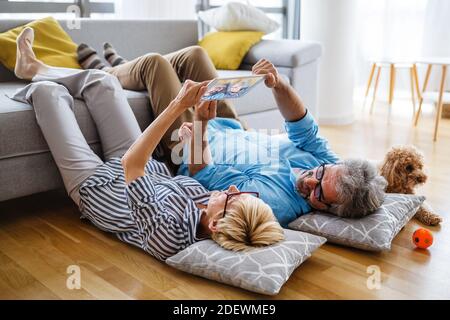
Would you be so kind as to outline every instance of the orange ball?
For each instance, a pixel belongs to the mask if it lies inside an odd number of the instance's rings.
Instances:
[[[433,237],[432,233],[428,230],[424,228],[418,228],[413,234],[412,239],[414,243],[417,247],[422,249],[426,249],[432,245],[433,243]]]

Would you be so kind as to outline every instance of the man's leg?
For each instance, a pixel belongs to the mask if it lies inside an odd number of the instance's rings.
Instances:
[[[219,76],[213,64],[206,51],[201,46],[191,46],[166,55],[164,57],[169,60],[178,75],[181,82],[183,82],[188,79],[198,82],[215,79]],[[218,117],[230,118],[239,120],[238,116],[234,108],[229,101],[221,100],[218,103],[217,113]]]
[[[100,57],[94,49],[88,45],[84,43],[82,43],[78,45],[77,50],[77,54],[78,62],[83,69],[97,69],[105,71],[106,71],[111,67],[107,66],[105,63],[104,64]]]
[[[37,121],[45,138],[62,177],[66,189],[69,195],[78,206],[80,204],[79,187],[83,181],[93,174],[98,167],[103,164],[102,160],[93,152],[87,143],[78,125],[73,112],[73,106],[74,102],[72,97],[66,88],[53,82],[44,81],[42,82],[32,83],[22,90],[23,98],[34,107]]]
[[[121,57],[110,43],[106,42],[102,45],[104,49],[103,52],[104,57],[112,67],[114,67],[125,63],[129,61],[122,57]]]

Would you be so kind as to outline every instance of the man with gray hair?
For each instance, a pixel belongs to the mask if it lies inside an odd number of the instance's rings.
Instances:
[[[179,132],[180,138],[191,137],[190,154],[199,153],[201,161],[188,163],[186,155],[190,152],[184,152],[184,162],[178,170],[179,174],[190,175],[211,190],[223,190],[232,183],[243,192],[257,192],[262,200],[271,206],[280,224],[285,227],[298,217],[315,209],[332,213],[342,217],[355,218],[366,216],[380,207],[384,199],[384,189],[386,185],[384,178],[377,174],[376,167],[366,160],[339,160],[335,153],[331,151],[326,140],[318,135],[318,126],[293,88],[281,78],[272,63],[262,58],[253,68],[253,74],[265,75],[265,85],[271,88],[280,111],[286,121],[287,137],[271,136],[262,133],[245,131],[237,120],[215,117],[215,106],[211,105],[210,109],[204,116],[195,118],[196,124],[184,123]]]

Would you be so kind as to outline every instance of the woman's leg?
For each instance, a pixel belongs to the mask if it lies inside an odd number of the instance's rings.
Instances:
[[[75,118],[73,111],[74,100],[66,88],[53,82],[44,81],[30,84],[19,93],[24,97],[20,100],[25,100],[33,106],[36,116],[37,121],[46,140],[63,180],[66,189],[69,195],[78,206],[80,203],[79,188],[82,182],[94,173],[97,168],[103,164],[102,160],[91,150],[82,133]]]
[[[54,77],[49,73],[44,75],[40,74],[33,80],[40,80],[44,79],[53,81],[64,86],[74,98],[78,98],[84,100],[95,123],[101,142],[105,159],[107,161],[114,157],[122,157],[123,155],[140,135],[142,133],[124,92],[117,78],[105,72],[98,70],[85,70],[81,71],[77,70],[75,73],[68,71],[69,75]]]
[[[97,127],[106,160],[116,157],[121,157],[128,149],[141,133],[138,123],[131,109],[121,86],[116,78],[100,70],[81,70],[51,67],[47,66],[36,58],[32,49],[34,32],[32,28],[25,28],[17,39],[17,45],[18,57],[16,65],[16,75],[32,81],[48,81],[55,82],[65,87],[74,98],[79,98],[84,100]],[[27,66],[26,69],[19,66]]]
[[[48,81],[43,81],[28,85],[14,95],[13,99],[30,103],[34,108],[37,121],[46,140],[63,180],[67,192],[78,206],[80,203],[79,188],[82,182],[95,172],[98,167],[103,164],[102,160],[93,152],[87,143],[78,125],[73,112],[74,101],[66,87]],[[31,28],[25,28],[17,39],[17,56],[15,72],[18,77],[29,80],[37,78],[38,73],[68,74],[74,70],[54,69],[50,68],[35,58],[32,48],[34,33]]]

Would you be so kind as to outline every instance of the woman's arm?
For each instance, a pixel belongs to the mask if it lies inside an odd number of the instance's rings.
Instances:
[[[207,136],[207,127],[208,121],[216,117],[217,107],[217,101],[205,101],[196,106],[195,111],[195,121],[191,128],[193,132],[191,140],[190,151],[189,172],[192,177],[194,175],[212,162],[212,158]]]
[[[178,95],[169,105],[164,112],[160,114],[132,145],[122,158],[122,164],[124,171],[126,183],[128,184],[140,177],[144,176],[145,172],[145,167],[156,147],[165,133],[175,120],[186,110],[190,107],[195,105],[199,102],[202,95],[206,92],[208,81],[198,83],[187,80],[180,91]]]

